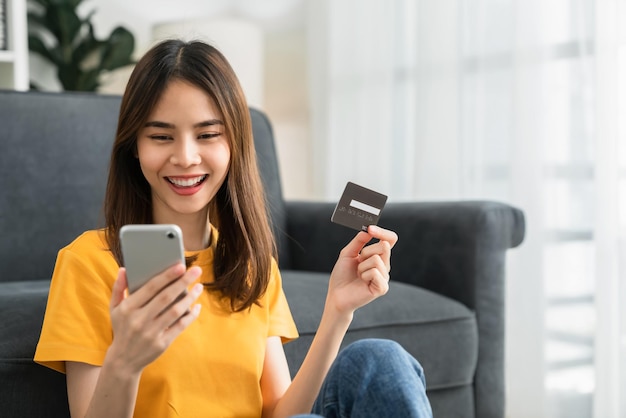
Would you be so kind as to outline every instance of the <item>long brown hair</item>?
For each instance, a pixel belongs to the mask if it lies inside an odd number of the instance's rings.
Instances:
[[[144,224],[154,222],[150,185],[142,174],[136,154],[137,136],[169,82],[176,80],[183,80],[203,90],[213,99],[223,115],[231,156],[228,175],[210,204],[209,213],[219,231],[214,260],[215,282],[204,284],[207,288],[219,292],[230,301],[232,311],[244,310],[257,303],[266,290],[270,276],[273,257],[277,257],[276,247],[267,216],[266,204],[256,160],[249,109],[237,77],[226,59],[217,49],[201,41],[185,42],[178,40],[166,40],[152,47],[137,64],[130,78],[122,99],[116,137],[112,152],[105,201],[106,240],[116,260],[121,264],[122,257],[119,241],[119,230],[123,225],[134,223]]]

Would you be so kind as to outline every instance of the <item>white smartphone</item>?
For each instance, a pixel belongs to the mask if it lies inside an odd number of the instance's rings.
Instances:
[[[131,294],[153,277],[179,262],[185,263],[184,249],[181,229],[175,224],[147,224],[137,225],[124,225],[120,230],[120,241],[124,265],[126,270],[128,289]]]

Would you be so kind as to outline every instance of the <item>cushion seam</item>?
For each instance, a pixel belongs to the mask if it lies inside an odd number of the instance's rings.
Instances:
[[[429,385],[427,380],[427,391],[431,391],[444,390],[457,388],[467,386],[473,386],[473,381],[459,381],[454,383],[450,383],[434,385]]]
[[[420,325],[439,324],[459,322],[464,322],[469,321],[473,322],[477,319],[473,316],[468,317],[461,317],[451,318],[439,319],[428,321],[399,321],[386,323],[382,323],[374,325],[357,326],[349,329],[367,329],[376,328],[382,326],[395,326],[399,325],[403,326],[408,325]]]
[[[348,332],[353,331],[369,330],[378,328],[382,327],[405,326],[415,326],[413,325],[422,326],[435,325],[442,324],[447,322],[452,323],[470,322],[475,323],[476,318],[473,315],[472,317],[452,318],[429,321],[429,322],[424,321],[420,322],[404,322],[382,323],[374,325],[369,325],[353,326],[348,329]],[[299,328],[300,336],[309,335],[315,335],[316,331],[304,331]]]

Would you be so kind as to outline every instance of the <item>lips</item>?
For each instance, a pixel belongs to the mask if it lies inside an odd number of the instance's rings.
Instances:
[[[180,188],[192,188],[197,186],[201,184],[207,177],[206,173],[205,175],[196,176],[192,177],[165,177],[168,182],[173,185]]]

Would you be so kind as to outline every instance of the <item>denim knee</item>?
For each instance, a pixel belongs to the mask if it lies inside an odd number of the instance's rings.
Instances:
[[[340,352],[329,373],[314,407],[314,412],[327,417],[424,417],[432,417],[432,412],[426,395],[424,373],[421,365],[398,343],[390,340],[376,339],[364,339],[351,344]]]
[[[367,365],[374,369],[381,367],[389,368],[394,366],[402,368],[408,367],[414,370],[418,375],[421,381],[425,383],[424,371],[419,361],[412,356],[398,343],[392,340],[371,338],[359,340],[349,345],[341,351],[336,362],[341,362],[349,359],[357,362],[363,365]]]

